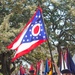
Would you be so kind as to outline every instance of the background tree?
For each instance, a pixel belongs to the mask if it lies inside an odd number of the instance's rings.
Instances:
[[[0,59],[0,63],[2,66],[2,61],[6,59],[1,56],[4,54],[8,61],[9,59],[7,58],[11,57],[11,58],[13,57],[15,52],[14,51],[8,51],[6,48],[6,46],[12,42],[14,38],[15,38],[25,25],[34,13],[38,5],[40,5],[42,7],[43,11],[43,16],[45,24],[45,25],[49,39],[50,45],[51,45],[50,47],[52,51],[56,50],[56,48],[59,54],[61,46],[63,46],[68,47],[68,48],[72,55],[75,54],[75,32],[74,34],[75,30],[75,4],[74,0],[58,0],[60,1],[56,0],[0,0],[0,58],[2,57],[1,61]],[[22,57],[20,59],[24,60],[31,64],[31,63],[35,63],[34,64],[39,60],[44,59],[44,60],[48,57],[50,57],[49,49],[47,43],[45,43],[35,49],[31,52],[29,54],[25,55]],[[18,63],[21,61],[18,59],[13,63]],[[5,70],[2,68],[1,66],[1,70]],[[5,72],[1,72],[5,75],[7,75],[3,73]],[[9,56],[8,57],[8,52],[9,52]],[[7,66],[9,65],[4,64]],[[7,62],[6,60],[5,62]],[[9,66],[11,66],[10,64]]]

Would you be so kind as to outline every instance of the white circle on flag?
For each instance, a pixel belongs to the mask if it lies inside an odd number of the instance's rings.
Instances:
[[[32,29],[32,34],[33,36],[37,36],[40,32],[40,24],[38,23],[39,24],[35,24]]]

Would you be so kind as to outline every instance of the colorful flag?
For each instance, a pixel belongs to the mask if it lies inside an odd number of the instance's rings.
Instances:
[[[34,75],[37,75],[36,68],[34,68]]]
[[[52,63],[51,59],[48,60],[49,71],[48,75],[53,75]]]
[[[34,74],[34,69],[33,65],[31,65],[29,71],[29,72]]]
[[[20,75],[24,75],[26,71],[25,70],[25,69],[21,64],[20,69]]]
[[[70,68],[68,60],[68,54],[67,50],[63,50],[62,52],[61,50],[61,58],[60,63],[61,61],[60,67],[60,71],[63,73],[70,72]]]
[[[47,38],[45,29],[43,20],[42,15],[42,10],[39,6],[38,8],[33,16],[29,21],[24,28],[20,33],[9,46],[6,47],[9,49],[16,50],[16,53],[13,59],[11,60],[13,61],[22,56],[28,53],[38,46],[38,45],[42,44],[42,43],[47,41]]]
[[[49,71],[48,59],[46,59],[45,68],[45,70],[44,75],[46,75],[50,72]]]
[[[36,70],[33,65],[31,65],[29,71],[30,74],[33,75],[37,75],[36,72]]]
[[[75,63],[74,63],[70,54],[69,52],[68,54],[69,62],[71,73],[75,75]]]
[[[42,59],[40,62],[40,71],[39,75],[44,75],[44,63]]]
[[[40,75],[40,62],[39,60],[36,64],[36,74],[39,75]]]
[[[63,50],[65,51],[61,51],[61,56],[60,65],[60,69],[61,73],[71,73],[75,74],[75,65],[73,61],[69,52],[68,53],[68,49]]]

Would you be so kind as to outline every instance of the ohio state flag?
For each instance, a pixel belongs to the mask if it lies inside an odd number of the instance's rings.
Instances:
[[[11,60],[13,61],[22,56],[28,53],[38,46],[38,45],[42,44],[42,43],[47,41],[47,38],[45,29],[43,20],[42,15],[42,10],[39,6],[35,13],[29,21],[24,28],[20,33],[9,46],[6,47],[9,49],[16,50],[16,52],[14,58]]]

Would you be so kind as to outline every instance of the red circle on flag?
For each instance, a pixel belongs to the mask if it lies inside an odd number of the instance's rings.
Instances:
[[[37,25],[34,29],[34,34],[37,34],[39,30],[39,26]]]
[[[32,30],[32,34],[33,36],[37,36],[40,32],[40,24],[37,24],[33,26]]]

